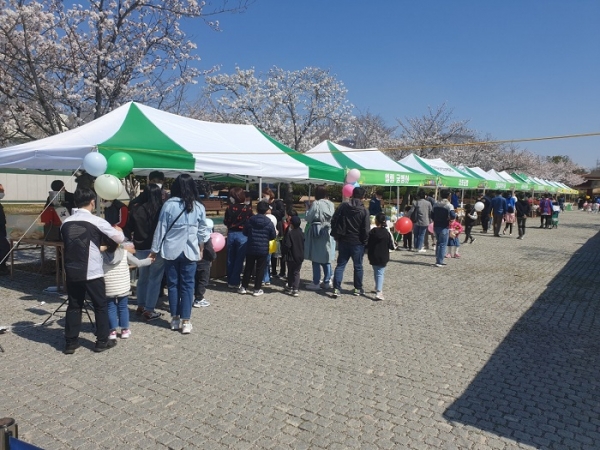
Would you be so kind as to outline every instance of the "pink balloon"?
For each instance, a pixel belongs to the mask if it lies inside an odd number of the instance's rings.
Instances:
[[[433,223],[430,223],[427,228],[429,232],[433,234],[434,232],[434,227]]]
[[[352,195],[354,188],[353,184],[347,184],[343,186],[342,192],[343,196],[347,198],[350,198]]]
[[[219,233],[214,232],[210,235],[212,242],[213,247],[216,253],[222,250],[225,246],[225,239],[223,235]]]

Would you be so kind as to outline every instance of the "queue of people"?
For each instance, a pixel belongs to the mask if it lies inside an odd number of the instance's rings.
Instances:
[[[88,187],[79,187],[72,196],[72,214],[63,222],[61,233],[65,246],[65,264],[68,305],[65,332],[65,353],[72,354],[79,346],[78,338],[85,295],[89,296],[94,307],[97,326],[95,351],[100,352],[115,347],[118,336],[125,340],[130,337],[128,301],[130,263],[138,267],[136,314],[144,321],[154,321],[163,315],[155,309],[161,290],[161,280],[166,277],[171,329],[188,335],[192,330],[192,307],[210,305],[204,297],[215,252],[212,246],[205,210],[199,198],[196,184],[190,175],[182,174],[175,179],[169,195],[163,188],[164,174],[152,172],[145,190],[127,206],[117,201],[104,202],[105,220],[92,214],[96,209],[96,193]],[[263,287],[273,276],[286,279],[284,292],[297,298],[301,285],[300,273],[304,260],[312,262],[312,278],[305,288],[312,291],[332,289],[331,296],[336,299],[341,295],[345,268],[351,260],[353,267],[353,295],[364,295],[363,260],[365,253],[373,268],[375,300],[383,300],[384,272],[395,244],[383,210],[382,192],[376,192],[367,210],[364,205],[365,189],[358,187],[354,188],[351,198],[337,207],[329,200],[326,186],[317,186],[314,200],[307,211],[305,232],[295,210],[274,197],[270,189],[266,189],[254,212],[244,190],[238,187],[231,188],[223,222],[227,229],[227,286],[241,294],[264,295]],[[414,224],[409,238],[416,252],[426,252],[428,234],[435,242],[435,267],[444,267],[446,258],[460,258],[459,247],[464,233],[464,243],[474,243],[473,229],[478,219],[478,212],[470,203],[464,206],[464,227],[448,190],[442,190],[438,202],[420,189],[415,200],[404,211]],[[524,239],[526,219],[531,213],[531,205],[521,192],[517,198],[507,198],[498,191],[492,199],[487,194],[480,196],[482,233],[486,233],[493,219],[494,236],[513,231],[513,223],[517,223],[518,239]],[[555,214],[551,200],[549,211],[542,200],[540,208],[543,227],[547,223],[544,216]]]

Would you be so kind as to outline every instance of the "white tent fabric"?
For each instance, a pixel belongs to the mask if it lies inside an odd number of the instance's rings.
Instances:
[[[264,134],[254,126],[206,122],[180,116],[131,102],[89,123],[63,133],[28,143],[0,149],[0,169],[71,170],[79,168],[86,154],[99,148],[101,152],[128,151],[135,160],[144,161],[144,156],[154,152],[155,159],[164,157],[167,162],[177,151],[187,157],[190,166],[185,168],[198,174],[213,173],[260,177],[264,180],[287,180],[299,181],[313,178],[339,182],[343,182],[343,170],[320,163],[277,142]],[[162,148],[151,147],[154,143],[143,133],[143,126],[173,145]],[[180,173],[182,168],[171,161],[172,165],[161,166],[155,162],[151,165],[134,165],[134,171],[146,172],[150,169],[176,169]],[[116,136],[127,145],[120,143],[114,144]]]

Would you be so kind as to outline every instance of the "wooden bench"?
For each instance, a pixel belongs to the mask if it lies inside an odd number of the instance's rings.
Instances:
[[[218,216],[221,210],[222,211],[224,208],[223,202],[219,199],[204,199],[206,200],[202,200],[202,202],[205,208],[206,212],[213,211],[217,213]]]

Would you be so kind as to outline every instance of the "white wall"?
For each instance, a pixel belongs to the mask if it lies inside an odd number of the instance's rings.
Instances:
[[[73,177],[69,176],[45,175],[21,174],[0,173],[0,182],[3,186],[5,191],[5,196],[2,202],[22,202],[26,203],[45,202],[49,194],[51,182],[55,180],[62,180],[68,192],[74,192],[77,186]],[[130,200],[124,189],[121,199]]]

